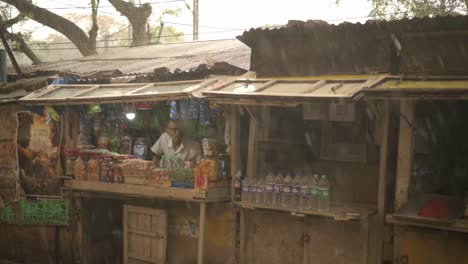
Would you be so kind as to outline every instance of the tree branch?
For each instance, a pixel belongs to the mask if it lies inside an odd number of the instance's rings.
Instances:
[[[150,4],[144,4],[138,7],[131,3],[121,0],[109,0],[110,3],[124,16],[128,19],[131,24],[133,29],[132,34],[132,46],[139,46],[148,44],[148,39],[146,35],[146,26],[148,22],[148,19],[152,12],[152,8]]]
[[[67,37],[79,50],[83,56],[93,55],[97,53],[95,49],[91,46],[90,40],[86,33],[74,23],[62,17],[43,8],[41,8],[33,4],[28,0],[0,0],[1,1],[16,7],[19,11],[23,15],[37,22],[47,26],[61,33]]]
[[[4,33],[6,38],[11,41],[15,42],[17,45],[17,51],[24,53],[32,62],[34,64],[41,64],[42,62],[37,55],[33,52],[20,33],[14,34],[8,32],[5,28]]]
[[[18,23],[24,20],[25,18],[26,17],[21,14],[20,14],[14,18],[6,20],[3,20],[2,23],[3,27],[6,28],[13,26],[13,25]]]

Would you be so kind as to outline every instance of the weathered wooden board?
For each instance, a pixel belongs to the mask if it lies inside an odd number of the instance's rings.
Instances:
[[[307,218],[306,225],[306,231],[308,243],[305,244],[307,254],[305,263],[315,263],[332,264],[336,263],[359,264],[364,264],[368,263],[369,233],[369,223],[367,220],[359,221],[335,221],[325,218],[316,217],[312,218]]]
[[[167,211],[165,210],[144,207],[140,207],[128,205],[124,205],[124,219],[123,223],[124,243],[124,264],[144,263],[166,264],[167,233]]]

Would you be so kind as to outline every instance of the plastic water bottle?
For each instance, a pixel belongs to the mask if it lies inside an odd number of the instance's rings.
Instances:
[[[310,186],[311,176],[303,176],[300,185],[300,191],[299,204],[299,208],[305,210],[309,210],[310,208],[310,197],[311,193],[310,191],[311,187]]]
[[[292,192],[292,178],[290,174],[288,173],[287,172],[286,176],[283,181],[282,192],[282,207],[287,208],[291,208],[292,206],[293,195]]]
[[[175,101],[171,101],[170,106],[170,119],[173,120],[177,120],[178,118],[177,106],[177,102]]]
[[[310,178],[309,184],[310,192],[308,205],[308,209],[311,210],[318,210],[318,184],[319,178],[318,174],[314,174],[313,177]]]
[[[273,206],[274,194],[274,185],[275,185],[273,173],[269,172],[266,178],[265,185],[265,199],[264,204],[267,206]]]
[[[326,175],[322,175],[319,182],[318,186],[319,200],[319,210],[322,211],[328,211],[329,209],[329,183]]]
[[[259,205],[264,205],[265,203],[265,180],[264,178],[260,178],[257,182],[257,186],[256,201],[255,203]]]
[[[248,177],[245,177],[242,182],[242,193],[241,198],[242,202],[249,202],[250,200],[250,179],[249,181]]]
[[[257,180],[256,178],[252,178],[250,181],[250,198],[249,202],[251,203],[255,203],[256,202],[257,192]]]
[[[299,206],[301,190],[302,177],[302,173],[296,173],[296,175],[294,179],[292,181],[292,191],[291,208],[300,208]]]
[[[282,193],[283,181],[283,177],[281,173],[279,173],[275,176],[274,180],[274,184],[273,189],[274,187],[274,192],[273,196],[274,196],[273,202],[273,206],[278,207],[280,207],[282,202]]]

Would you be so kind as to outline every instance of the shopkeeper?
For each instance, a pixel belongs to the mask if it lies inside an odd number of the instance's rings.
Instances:
[[[163,154],[166,159],[170,159],[174,157],[178,157],[184,162],[188,161],[198,163],[202,158],[201,145],[196,141],[192,139],[184,137],[182,129],[183,128],[181,120],[176,121],[170,120],[165,128],[165,131],[151,148],[152,152],[155,154],[153,159],[157,166]]]

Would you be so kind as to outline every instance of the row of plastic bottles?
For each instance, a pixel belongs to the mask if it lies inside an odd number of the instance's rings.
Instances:
[[[262,178],[258,179],[254,178],[250,179],[247,176],[242,182],[242,201],[252,203],[274,207],[292,208],[306,210],[313,210],[328,211],[330,202],[329,193],[329,183],[326,175],[322,175],[320,178],[318,174],[304,176],[298,172],[294,178],[288,172],[285,177],[280,173],[275,174],[269,173],[266,178]]]

